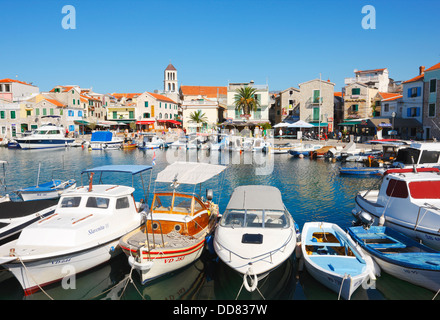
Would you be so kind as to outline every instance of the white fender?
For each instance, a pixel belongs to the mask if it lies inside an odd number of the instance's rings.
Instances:
[[[254,274],[253,270],[250,268],[249,268],[243,277],[243,284],[247,291],[252,292],[257,288],[258,282],[258,278],[256,274]],[[250,287],[247,279],[248,276],[251,277],[252,283],[252,284]]]

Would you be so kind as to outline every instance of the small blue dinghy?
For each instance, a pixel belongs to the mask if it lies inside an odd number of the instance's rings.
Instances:
[[[340,175],[379,175],[379,176],[383,175],[384,171],[384,169],[383,168],[371,167],[342,167],[339,169]]]
[[[355,243],[340,227],[335,224],[322,222],[308,222],[303,225],[301,243],[302,255],[304,259],[304,263],[307,270],[314,278],[346,300],[350,299],[352,294],[362,283],[366,283],[371,280],[375,280],[374,268],[374,264],[372,259],[357,248]]]
[[[49,199],[56,199],[60,197],[61,193],[76,187],[76,181],[73,179],[65,181],[59,180],[54,180],[26,188],[22,188],[14,192],[24,201],[38,200]]]
[[[382,270],[400,279],[436,292],[440,289],[440,252],[426,246],[388,227],[380,226],[373,226],[367,229],[361,226],[348,228],[348,232],[353,239],[361,246],[364,251],[372,257]]]

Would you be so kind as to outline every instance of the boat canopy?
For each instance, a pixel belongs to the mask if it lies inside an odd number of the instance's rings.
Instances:
[[[130,173],[133,175],[152,169],[152,166],[138,165],[106,165],[102,166],[89,169],[87,169],[81,172],[81,174],[85,173],[98,172],[115,172]]]
[[[271,186],[257,185],[251,185],[247,186],[243,186],[237,187],[234,191],[226,208],[226,210],[236,209],[243,210],[279,210],[284,211],[285,207],[282,200],[281,192],[276,188]]]
[[[93,133],[92,132],[91,142],[99,141],[100,142],[107,142],[112,141],[113,134],[109,131],[97,131]]]
[[[194,185],[202,183],[219,174],[226,169],[226,166],[209,164],[210,163],[186,162],[175,162],[167,167],[157,175],[156,182],[163,182],[170,183],[176,180],[180,184],[189,184]]]

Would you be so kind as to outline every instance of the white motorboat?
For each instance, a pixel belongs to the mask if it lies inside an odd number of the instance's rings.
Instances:
[[[236,151],[240,152],[243,151],[243,137],[233,135],[228,137],[228,142],[224,149],[221,150],[225,150],[232,151]]]
[[[401,147],[398,151],[396,158],[393,164],[393,166],[401,168],[412,168],[415,164],[417,168],[430,167],[440,167],[440,143],[427,143],[413,142],[410,146],[406,147]]]
[[[141,133],[140,141],[138,143],[138,148],[142,150],[143,149],[147,150],[150,149],[155,149],[164,148],[168,147],[168,145],[163,139],[158,137],[156,134],[148,133]]]
[[[335,224],[322,222],[308,222],[304,224],[301,236],[301,243],[302,255],[306,269],[315,279],[333,291],[337,293],[344,299],[349,300],[354,291],[363,283],[367,283],[376,279],[374,265],[372,258],[366,255],[358,248],[353,240],[340,227]]]
[[[31,294],[46,285],[89,269],[106,262],[116,255],[121,252],[119,245],[119,239],[125,234],[140,226],[146,213],[146,209],[134,201],[133,193],[136,189],[127,186],[103,184],[93,185],[93,174],[109,172],[125,172],[134,175],[149,170],[152,166],[127,166],[105,166],[82,171],[92,176],[89,185],[77,188],[67,193],[62,194],[54,213],[24,228],[17,239],[0,246],[0,264],[14,275],[24,290],[26,295]]]
[[[251,292],[257,289],[258,282],[291,257],[296,248],[299,232],[292,216],[284,206],[280,192],[276,187],[258,185],[238,186],[234,191],[219,224],[216,229],[214,239],[214,249],[220,259],[228,266],[243,276],[243,284],[247,290]]]
[[[124,141],[123,139],[115,136],[112,132],[108,131],[97,131],[92,133],[91,139],[89,144],[89,148],[93,150],[102,150],[119,149],[121,148]]]
[[[319,144],[305,144],[295,147],[288,151],[289,153],[290,154],[294,156],[308,156],[313,152],[323,147],[323,145]]]
[[[382,225],[390,227],[416,240],[420,240],[426,245],[440,251],[440,177],[439,170],[435,168],[414,168],[412,169],[390,169],[385,171],[383,179],[379,190],[370,190],[360,191],[355,198],[355,207],[352,212],[355,217],[361,222],[371,220],[371,225]]]
[[[210,146],[210,151],[218,151],[225,150],[226,147],[229,143],[229,135],[225,134],[219,134],[217,138],[217,141],[213,141]]]
[[[243,151],[261,152],[264,151],[268,144],[266,142],[263,138],[255,137],[257,138],[245,138],[243,141]]]
[[[65,137],[65,130],[63,127],[57,126],[53,124],[45,124],[40,127],[29,135],[15,139],[21,149],[38,149],[57,148],[66,147],[70,142],[71,144],[75,139]]]
[[[213,165],[205,163],[175,162],[157,174],[156,183],[165,183],[172,186],[173,191],[155,191],[151,209],[147,216],[145,224],[124,236],[120,240],[120,245],[127,256],[131,266],[139,272],[143,284],[163,275],[187,266],[199,258],[206,244],[206,238],[214,229],[218,220],[218,206],[212,202],[212,193],[207,192],[207,202],[202,197],[195,194],[196,186],[221,173],[227,167],[219,165]],[[191,194],[175,191],[179,185],[189,185],[195,189]]]

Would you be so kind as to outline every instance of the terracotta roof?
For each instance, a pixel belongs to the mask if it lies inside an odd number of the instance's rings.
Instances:
[[[424,78],[424,74],[420,74],[422,75],[419,75],[409,80],[402,82],[403,84],[406,83],[414,82],[419,80],[423,80]]]
[[[398,93],[393,93],[379,92],[382,98],[382,101],[392,101],[398,99],[402,97],[402,95]]]
[[[148,92],[148,93],[156,99],[159,100],[167,102],[177,103],[176,102],[169,98],[165,96],[159,94]]]
[[[18,83],[26,85],[32,86],[34,85],[21,81],[8,78],[4,78],[6,79],[2,79],[1,78],[0,83],[12,83],[10,82]]]
[[[379,69],[363,70],[359,70],[354,73],[369,72],[378,72],[386,70],[386,68],[381,68],[383,69]]]
[[[425,72],[428,71],[437,70],[435,69],[440,69],[440,63],[437,63],[437,64],[425,70]]]
[[[55,92],[55,89],[58,88],[62,89],[62,92],[67,92],[74,88],[73,86],[58,86],[54,87],[51,91],[50,89],[50,92]]]
[[[59,107],[64,107],[65,105],[59,101],[55,99],[44,98],[46,99],[43,99]]]
[[[170,63],[165,70],[176,70],[176,68]]]
[[[127,99],[133,99],[133,98],[138,96],[142,94],[140,93],[112,93],[111,95],[117,99],[119,100],[123,98],[124,96]]]
[[[343,96],[342,92],[334,92],[334,96],[342,97]]]
[[[213,86],[181,86],[180,88],[182,92],[183,95],[196,96],[200,95],[201,96],[209,97],[210,98],[217,97],[218,93],[220,95],[226,95],[227,93],[227,87]]]

